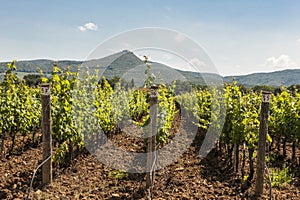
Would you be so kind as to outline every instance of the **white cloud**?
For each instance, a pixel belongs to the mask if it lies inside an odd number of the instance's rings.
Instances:
[[[300,38],[296,41],[299,43],[300,43]]]
[[[79,28],[78,26],[79,30],[84,32],[85,30],[86,32],[86,28],[83,26],[79,26]]]
[[[95,31],[98,29],[98,26],[95,24],[91,22],[89,22],[85,24],[82,26],[77,27],[79,28],[79,30],[84,32],[88,30]]]
[[[295,67],[298,65],[293,61],[292,61],[288,55],[283,54],[278,57],[277,58],[273,56],[273,57],[268,58],[265,63],[264,66],[271,67]]]

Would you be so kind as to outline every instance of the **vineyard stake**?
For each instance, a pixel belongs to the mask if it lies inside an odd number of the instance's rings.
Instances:
[[[52,142],[51,121],[51,105],[50,84],[48,83],[43,83],[45,84],[41,84],[41,90],[42,110],[42,131],[43,151],[43,160],[47,159],[51,155],[52,149]],[[48,184],[52,182],[52,159],[50,158],[42,167],[42,180],[43,184]]]
[[[262,101],[260,117],[259,139],[258,143],[257,160],[257,171],[256,169],[257,176],[255,189],[255,193],[259,195],[263,193],[264,172],[265,166],[265,161],[266,141],[266,137],[268,130],[268,116],[271,92],[267,91],[262,91]]]
[[[154,176],[155,155],[156,144],[157,124],[157,113],[158,93],[158,86],[151,86],[150,95],[150,122],[148,134],[147,156],[147,165],[146,184],[147,188],[150,188],[150,194],[149,196],[151,200],[152,198],[152,191]]]

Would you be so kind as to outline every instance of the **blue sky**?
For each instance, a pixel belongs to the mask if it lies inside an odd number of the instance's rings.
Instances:
[[[282,0],[207,0],[203,1],[165,0],[158,0],[148,1],[138,0],[118,1],[114,0],[108,1],[75,1],[60,1],[56,0],[48,1],[19,0],[7,1],[2,0],[1,4],[0,21],[0,61],[22,60],[42,58],[46,58],[58,60],[65,59],[84,60],[99,44],[118,33],[137,28],[150,27],[158,27],[170,29],[183,33],[200,45],[204,49],[215,65],[219,73],[223,75],[242,74],[265,71],[273,71],[291,68],[300,68],[300,1]]]

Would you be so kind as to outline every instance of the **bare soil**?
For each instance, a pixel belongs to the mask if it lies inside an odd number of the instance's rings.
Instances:
[[[247,188],[243,187],[243,182],[242,177],[233,172],[232,167],[228,165],[228,161],[225,154],[215,150],[211,151],[207,157],[200,159],[198,154],[204,134],[204,131],[199,131],[192,144],[183,155],[170,165],[155,172],[153,191],[153,199],[256,199],[254,194],[255,178]],[[41,169],[39,169],[35,178],[29,199],[148,199],[149,190],[146,189],[145,173],[136,174],[130,173],[120,177],[115,176],[119,171],[113,169],[101,163],[92,154],[86,153],[78,156],[70,163],[68,167],[61,169],[54,168],[54,175],[53,182],[49,185],[43,186],[41,182]],[[16,144],[16,148],[14,154],[0,161],[0,199],[26,199],[30,183],[34,170],[42,162],[42,144],[34,144],[26,137],[19,136]],[[279,187],[273,189],[272,199],[291,199],[300,200],[300,192],[299,173],[294,180],[291,184],[284,184]],[[132,137],[126,134],[123,133],[110,136],[110,140],[124,149],[135,152],[144,152],[143,146],[144,142],[142,138]],[[257,199],[270,199],[268,179],[266,175],[264,187],[264,194]],[[291,153],[289,149],[288,156]]]

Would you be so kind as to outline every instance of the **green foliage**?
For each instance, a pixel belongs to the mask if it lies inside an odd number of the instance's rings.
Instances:
[[[129,95],[129,109],[130,115],[132,119],[136,124],[140,126],[144,126],[147,121],[149,120],[150,108],[150,104],[149,95],[147,91],[148,90],[137,90],[133,89],[128,91]]]
[[[92,75],[87,68],[81,73],[81,77],[78,77],[74,85],[74,89],[72,92],[73,103],[72,108],[72,113],[77,133],[82,138],[82,142],[85,139],[90,139],[98,130],[98,118],[94,116],[96,109],[94,105],[95,101],[95,94],[97,90],[98,80],[98,73],[97,69]],[[81,147],[84,143],[79,143]]]
[[[294,97],[287,89],[283,87],[281,93],[276,96],[273,96],[270,103],[270,120],[269,126],[270,134],[274,137],[278,138],[285,137],[289,141],[295,140],[299,140],[299,104],[299,93],[297,92]]]
[[[63,162],[65,156],[74,148],[83,149],[85,136],[93,135],[100,128],[105,134],[118,133],[121,122],[132,121],[140,126],[146,126],[149,121],[150,100],[149,93],[150,87],[156,78],[150,73],[150,65],[145,57],[147,68],[145,72],[147,78],[143,89],[126,89],[121,86],[118,78],[111,80],[111,84],[104,76],[99,81],[98,72],[90,75],[88,69],[81,78],[77,73],[69,69],[61,70],[55,64],[53,69],[52,78],[46,81],[51,82],[52,106],[52,126],[53,136],[56,152],[53,158],[55,162]],[[158,129],[157,138],[158,144],[164,144],[169,136],[176,112],[175,100],[180,104],[181,108],[186,110],[195,117],[194,124],[203,129],[207,130],[218,117],[226,115],[221,142],[228,144],[233,143],[240,144],[245,142],[249,148],[255,150],[257,146],[260,121],[261,94],[247,90],[235,82],[221,89],[211,88],[194,89],[193,91],[175,95],[176,83],[169,85],[160,85],[158,91]],[[14,135],[19,132],[25,134],[40,127],[41,114],[40,89],[29,87],[15,75],[16,68],[15,61],[8,64],[8,69],[0,86],[0,134],[7,133]],[[291,142],[298,142],[300,137],[300,94],[294,86],[292,91],[282,88],[282,92],[271,96],[268,140],[284,137]],[[225,92],[226,113],[216,112],[220,107],[219,98]]]
[[[211,106],[212,102],[211,93],[210,94],[209,90],[204,90],[202,91],[194,91],[194,94],[196,99],[194,108],[192,109],[194,115],[198,121],[196,125],[206,130],[208,129],[211,119]]]
[[[122,180],[128,177],[128,173],[123,171],[124,170],[119,170],[117,171],[109,172],[109,176],[114,176],[116,179],[121,180]]]
[[[210,92],[208,90],[204,89],[205,90],[194,90],[194,91],[190,93],[186,93],[176,96],[176,100],[184,110],[191,112],[195,117],[197,121],[193,122],[195,124],[199,127],[204,129],[207,130],[209,126],[211,118],[211,105],[212,101]]]
[[[174,84],[170,86],[165,86],[161,84],[158,89],[158,133],[156,138],[159,146],[159,144],[165,144],[167,141],[167,139],[170,135],[170,129],[171,129],[175,114],[176,110],[174,94],[175,85]]]
[[[7,72],[6,70],[4,81],[0,85],[0,138],[3,135],[9,135],[12,139],[12,143],[10,151],[11,154],[13,150],[15,138],[17,133],[24,135],[31,133],[35,133],[40,127],[41,112],[40,92],[38,89],[29,87],[22,80],[21,83],[15,73],[16,70],[15,61],[10,63],[9,62]]]
[[[15,61],[11,62],[13,63],[8,64],[8,69],[5,75],[4,82],[1,84],[0,89],[1,93],[0,98],[0,109],[1,113],[0,118],[0,134],[6,132],[12,136],[19,132],[19,133],[26,134],[32,131],[36,131],[37,127],[40,127],[40,109],[39,90],[35,88],[28,87],[24,82],[20,82],[14,72],[16,70]]]
[[[241,113],[243,112],[242,93],[239,87],[235,81],[232,85],[228,85],[225,87],[226,109],[226,115],[225,122],[223,130],[223,137],[224,141],[228,142],[232,142],[233,144],[237,144],[241,143],[243,139],[242,132],[244,128],[243,125],[242,120],[243,122],[243,117]]]
[[[104,133],[108,133],[115,130],[117,122],[113,117],[112,119],[113,111],[113,107],[111,103],[111,101],[113,97],[113,89],[105,78],[104,76],[100,81],[99,87],[97,89],[96,96],[96,100],[94,103],[96,108],[96,112],[95,114],[96,116],[99,120],[99,124]]]
[[[120,83],[116,83],[114,91],[106,79],[103,76],[97,89],[95,94],[96,98],[95,99],[94,106],[96,107],[96,111],[95,115],[99,120],[99,125],[104,133],[108,133],[117,132],[119,127],[118,127],[117,123],[122,121],[122,119],[127,119],[128,117],[129,103],[129,99],[127,94],[123,88],[121,87]]]
[[[73,148],[73,146],[82,147],[83,145],[82,137],[76,130],[75,122],[74,122],[72,110],[72,105],[73,101],[72,92],[78,73],[72,72],[68,69],[65,71],[60,70],[55,64],[52,75],[52,79],[50,80],[51,86],[51,96],[52,100],[51,103],[52,131],[53,139],[55,142],[55,146],[57,146],[56,153],[53,157],[54,161],[62,161],[66,151],[67,153],[70,149],[66,147],[69,145],[70,148]]]
[[[243,133],[243,137],[247,144],[249,148],[254,149],[252,150],[256,149],[258,142],[259,134],[260,118],[260,114],[261,96],[257,95],[253,92],[249,92],[246,96],[245,94],[242,99],[243,103],[243,110],[242,114],[243,120],[242,118]]]
[[[27,74],[29,75],[25,75],[23,78],[25,82],[28,86],[38,86],[42,81],[42,75],[38,74]]]
[[[283,165],[282,169],[273,168],[275,169],[270,169],[270,176],[272,183],[272,187],[279,187],[283,184],[288,184],[292,182],[293,180],[293,176],[290,171],[290,168],[288,166],[284,165]]]
[[[56,148],[55,153],[52,157],[54,163],[63,163],[67,152],[69,152],[68,144],[66,143],[69,141],[65,141],[63,142]]]
[[[279,88],[277,88],[272,86],[264,85],[257,85],[259,86],[254,86],[252,89],[253,91],[259,93],[263,90],[269,91],[273,93],[275,93],[275,90]]]
[[[112,88],[114,89],[117,84],[119,84],[120,80],[120,77],[114,76],[113,78],[108,80],[109,83]]]

